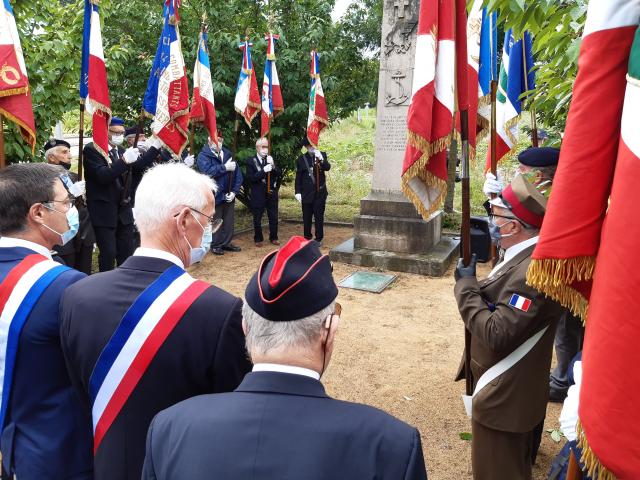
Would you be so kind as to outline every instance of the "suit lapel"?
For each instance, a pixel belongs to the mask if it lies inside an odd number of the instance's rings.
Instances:
[[[484,288],[498,280],[504,276],[509,272],[518,266],[524,261],[531,256],[536,245],[532,245],[519,253],[509,261],[507,265],[503,267],[492,277],[488,277],[480,282],[480,286]]]

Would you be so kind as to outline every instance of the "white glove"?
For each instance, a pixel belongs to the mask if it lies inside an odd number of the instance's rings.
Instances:
[[[268,155],[270,156],[267,156],[267,163],[273,166],[274,165],[274,161],[272,156]]]
[[[302,198],[301,194],[297,193],[296,195],[295,193],[295,199],[300,203],[302,202]]]
[[[130,147],[123,153],[124,162],[129,165],[135,163],[138,159],[140,155],[140,153],[138,149],[134,147]]]
[[[227,172],[231,172],[235,171],[237,166],[236,164],[237,163],[232,160],[228,160],[224,165]]]
[[[502,181],[498,175],[498,177],[494,176],[490,171],[486,175],[486,179],[483,186],[483,191],[485,195],[489,197],[493,194],[499,195],[503,191],[504,185]]]
[[[272,164],[268,164],[263,167],[264,172],[267,173],[271,172],[273,170],[273,166]]]
[[[189,167],[191,167],[194,165],[195,161],[195,156],[191,155],[188,155],[184,160],[185,165]]]
[[[79,181],[73,184],[72,184],[70,188],[69,187],[69,192],[75,197],[77,198],[83,196],[86,192],[86,182],[84,181]]]
[[[323,158],[322,154],[319,150],[315,150],[314,154],[317,159],[321,161],[323,160]]]
[[[234,201],[236,194],[232,192],[230,193],[225,195],[225,200],[227,203],[231,203]]]
[[[145,146],[147,150],[152,147],[154,147],[159,150],[162,148],[162,143],[157,137],[153,136],[149,138],[145,141]]]

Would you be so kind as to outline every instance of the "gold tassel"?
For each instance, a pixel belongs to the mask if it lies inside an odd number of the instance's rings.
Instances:
[[[0,90],[0,98],[3,97],[21,95],[25,95],[29,93],[29,88],[30,87],[26,86],[25,87],[21,87],[13,89]]]
[[[588,443],[587,437],[580,421],[578,420],[576,427],[576,431],[578,438],[578,446],[582,451],[582,456],[580,460],[585,466],[588,475],[594,480],[616,480],[616,476],[604,466],[600,462]]]
[[[595,266],[595,257],[582,256],[566,259],[532,259],[527,272],[527,284],[555,300],[565,307],[571,310],[573,314],[579,316],[585,323],[588,313],[588,300],[579,292],[570,286],[574,282],[592,280]]]

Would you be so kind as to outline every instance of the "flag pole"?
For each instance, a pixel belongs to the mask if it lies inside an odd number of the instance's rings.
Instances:
[[[124,186],[121,199],[122,201],[126,201],[128,196],[132,180],[132,166],[128,164],[124,180]],[[144,108],[141,108],[137,131],[134,141],[133,146],[137,148],[138,141],[144,127],[144,118],[145,120]]]
[[[530,105],[531,123],[531,132],[532,146],[536,148],[539,146],[539,141],[538,136],[536,115],[535,111],[535,107],[532,100]],[[523,64],[524,74],[525,90],[529,93],[528,76],[529,72],[526,51],[526,38],[523,33],[522,42],[522,48]],[[527,93],[527,97],[531,94]]]
[[[85,103],[84,99],[80,99],[79,132],[79,143],[78,166],[78,176],[81,181],[83,177],[83,159],[84,137],[84,129],[85,107]]]
[[[268,119],[268,124],[269,128],[267,133],[268,145],[269,145],[268,150],[269,156],[271,153],[271,118]],[[267,194],[271,194],[271,172],[267,172]]]
[[[232,144],[233,149],[232,153],[233,157],[232,157],[235,162],[236,160],[237,149],[238,143],[238,134],[239,136],[240,121],[239,114],[236,110],[236,115],[234,128],[233,145]],[[231,193],[232,188],[231,183],[235,176],[235,172],[228,172],[229,183],[228,188],[228,193]]]
[[[5,148],[4,137],[4,117],[1,113],[0,116],[0,169],[5,168],[6,166]]]

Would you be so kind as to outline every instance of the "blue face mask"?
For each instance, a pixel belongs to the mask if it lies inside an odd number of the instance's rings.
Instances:
[[[490,236],[493,242],[498,246],[500,246],[500,241],[504,238],[508,238],[514,234],[507,234],[503,235],[500,231],[501,228],[509,223],[513,222],[513,219],[499,226],[492,221],[489,222],[489,230]]]
[[[211,232],[211,226],[204,228],[192,212],[191,214],[202,229],[204,233],[203,238],[201,242],[201,246],[196,248],[192,247],[185,235],[184,237],[190,248],[190,261],[189,266],[201,262],[204,257],[208,251],[208,248],[205,248],[205,240],[207,236],[207,230]],[[212,233],[209,233],[209,238],[208,243],[210,246],[212,239]]]
[[[212,243],[213,237],[212,228],[210,224],[205,228],[204,235],[202,241],[201,247],[205,250],[205,252],[209,251]]]
[[[71,241],[77,234],[79,229],[80,222],[79,217],[79,213],[76,207],[72,206],[66,213],[67,221],[70,229],[63,233],[60,233],[55,230],[44,224],[43,225],[44,227],[60,236],[62,240],[61,245],[65,245]],[[56,210],[45,205],[45,207],[56,212],[63,213]]]

